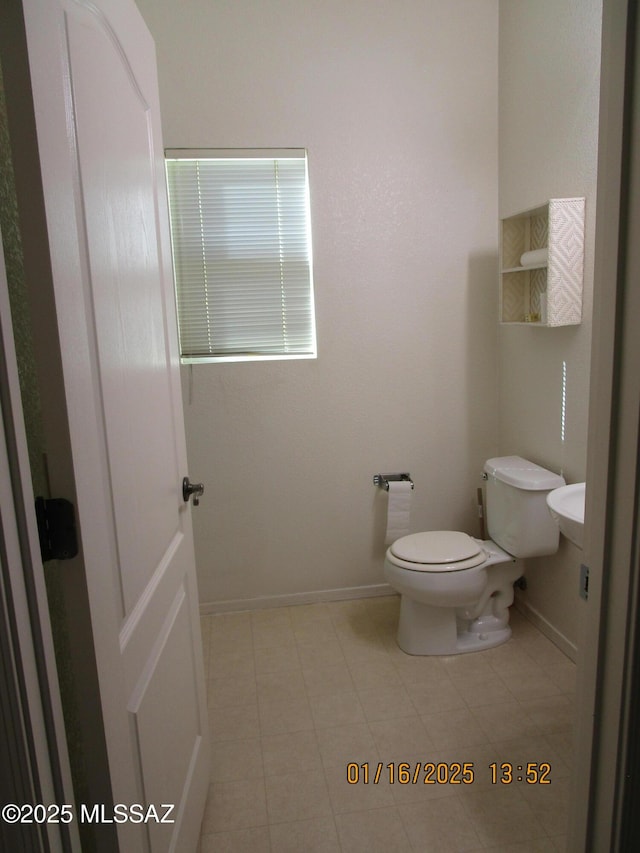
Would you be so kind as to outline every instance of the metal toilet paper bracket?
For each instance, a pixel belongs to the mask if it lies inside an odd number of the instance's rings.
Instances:
[[[411,485],[411,489],[414,489],[414,483],[409,473],[397,473],[393,474],[373,474],[373,483],[378,487],[387,491],[388,491],[390,482],[409,482]]]

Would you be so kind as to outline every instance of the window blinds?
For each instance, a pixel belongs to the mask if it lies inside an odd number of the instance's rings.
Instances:
[[[169,151],[166,160],[181,351],[182,361],[225,360],[278,357],[314,357],[316,353],[306,153],[284,157],[243,157],[189,156],[186,151],[175,157]]]

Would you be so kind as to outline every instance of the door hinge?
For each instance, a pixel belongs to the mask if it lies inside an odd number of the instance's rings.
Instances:
[[[586,600],[588,599],[589,581],[589,567],[581,563],[580,570],[580,587],[579,591],[582,598]]]
[[[37,522],[41,554],[43,562],[54,559],[63,560],[71,559],[77,555],[78,549],[74,507],[72,503],[63,498],[53,499],[45,499],[38,496],[35,501]]]

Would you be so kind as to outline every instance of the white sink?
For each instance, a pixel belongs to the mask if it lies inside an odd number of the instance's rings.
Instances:
[[[551,491],[547,496],[546,500],[552,515],[557,522],[562,533],[578,547],[583,548],[584,513],[585,509],[585,483],[578,483],[561,487]]]

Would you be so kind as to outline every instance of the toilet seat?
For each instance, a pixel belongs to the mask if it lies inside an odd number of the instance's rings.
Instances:
[[[394,541],[389,550],[397,565],[410,570],[436,573],[441,572],[454,572],[479,566],[487,560],[487,554],[477,541],[465,533],[457,531],[427,531],[406,536]]]

